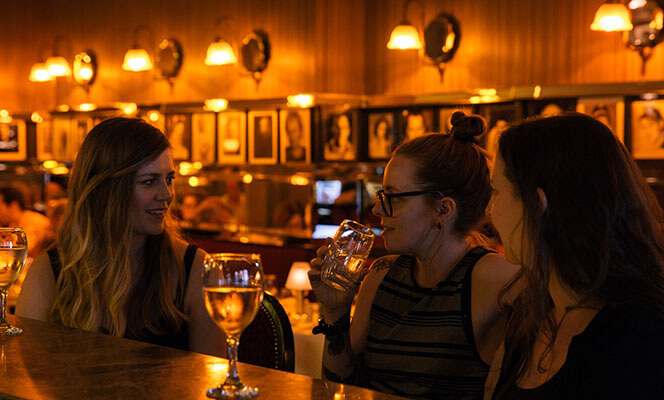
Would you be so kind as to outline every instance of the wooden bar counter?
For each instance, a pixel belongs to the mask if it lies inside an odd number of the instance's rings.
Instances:
[[[8,315],[8,322],[25,330],[22,336],[0,339],[0,399],[96,399],[100,398],[129,399],[206,399],[206,390],[219,384],[226,375],[228,363],[225,359],[153,345],[131,340],[54,325],[35,320]],[[286,399],[290,400],[307,399],[370,399],[379,400],[398,399],[399,397],[356,387],[328,382],[300,375],[239,363],[238,367],[241,379],[246,384],[259,387],[260,393],[258,399]]]

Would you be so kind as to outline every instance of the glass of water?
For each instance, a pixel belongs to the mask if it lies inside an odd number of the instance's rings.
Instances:
[[[333,240],[328,247],[328,251],[324,258],[324,263],[321,269],[321,280],[328,285],[338,290],[344,291],[356,288],[360,281],[363,275],[363,269],[365,262],[369,255],[375,236],[374,232],[367,227],[353,220],[344,220],[339,227],[333,238]]]

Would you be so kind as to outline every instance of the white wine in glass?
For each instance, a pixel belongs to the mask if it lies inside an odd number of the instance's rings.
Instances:
[[[18,277],[21,272],[26,261],[28,249],[27,238],[22,228],[0,228],[0,331],[0,337],[14,336],[22,334],[22,329],[10,325],[6,320],[6,303],[8,290]]]
[[[206,308],[213,321],[225,332],[228,349],[229,368],[225,382],[218,386],[207,391],[207,396],[212,398],[227,399],[250,399],[258,396],[258,388],[246,386],[240,382],[237,370],[237,352],[241,333],[253,320],[263,300],[263,271],[259,254],[213,253],[206,256],[205,260],[203,278],[203,294]]]

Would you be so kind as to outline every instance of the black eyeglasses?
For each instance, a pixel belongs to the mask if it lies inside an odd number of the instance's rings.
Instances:
[[[400,197],[409,197],[422,195],[427,194],[439,195],[442,199],[445,195],[439,191],[416,191],[397,193],[385,193],[385,191],[381,189],[376,192],[377,196],[380,200],[384,213],[389,217],[393,217],[392,199]]]

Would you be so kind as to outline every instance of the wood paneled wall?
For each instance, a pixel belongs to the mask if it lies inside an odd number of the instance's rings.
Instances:
[[[640,73],[641,61],[638,54],[626,48],[619,33],[591,32],[589,27],[595,11],[603,0],[419,0],[411,3],[408,19],[421,29],[420,14],[423,8],[426,23],[442,11],[454,14],[461,24],[462,35],[460,47],[454,59],[448,63],[442,83],[436,70],[414,52],[388,51],[385,46],[391,30],[402,18],[403,0],[112,0],[105,2],[80,0],[3,0],[0,22],[0,106],[13,112],[49,109],[60,103],[78,104],[87,100],[100,104],[123,100],[145,103],[202,101],[207,98],[251,99],[280,97],[300,92],[394,95],[412,95],[460,91],[483,87],[504,87],[539,84],[543,86],[664,80],[664,43],[657,47],[644,75]],[[272,46],[272,58],[259,86],[241,68],[232,66],[208,67],[203,64],[207,47],[216,35],[215,20],[222,15],[232,16],[236,42],[253,29],[262,28],[269,34]],[[176,37],[184,47],[184,64],[172,90],[165,81],[156,79],[149,72],[133,73],[120,69],[124,52],[132,45],[134,28],[142,23],[151,27],[155,42],[166,37]],[[54,36],[63,34],[70,38],[71,46],[61,42],[59,50],[72,58],[74,53],[89,48],[96,52],[99,60],[99,75],[88,96],[79,86],[61,79],[57,83],[32,83],[27,80],[30,67],[38,58],[44,46],[51,52]]]
[[[275,98],[301,92],[364,93],[364,2],[349,0],[187,0],[115,0],[103,2],[83,0],[3,0],[0,21],[0,106],[17,112],[52,108],[59,103],[77,104],[87,100],[100,104],[123,100],[145,103],[202,101],[207,98],[223,97],[233,99]],[[204,66],[204,60],[207,48],[217,34],[214,22],[222,15],[231,16],[235,40],[239,42],[247,33],[260,28],[267,32],[271,41],[272,57],[259,85],[239,66]],[[124,53],[132,45],[135,26],[147,24],[153,32],[155,46],[160,39],[176,37],[183,45],[184,63],[172,89],[162,80],[157,80],[151,72],[128,72],[121,69]],[[74,54],[85,49],[92,49],[99,59],[99,75],[88,96],[83,89],[61,78],[57,83],[33,83],[28,81],[30,67],[38,60],[42,46],[47,48],[45,55],[51,54],[55,35],[66,35],[72,43],[61,42],[57,49],[72,59]],[[147,35],[140,34],[139,44],[147,46]],[[224,25],[220,33],[228,37],[230,32]]]
[[[407,18],[421,30],[420,13],[423,5],[426,24],[441,12],[451,13],[459,20],[462,34],[460,46],[453,60],[447,66],[442,83],[435,67],[425,65],[415,52],[391,51],[385,48],[391,29],[402,20],[403,0],[384,0],[371,7],[367,6],[366,30],[367,74],[366,88],[369,94],[399,95],[447,92],[486,87],[506,87],[538,84],[543,86],[614,82],[656,81],[664,79],[664,43],[659,45],[647,65],[646,75],[641,75],[641,60],[636,52],[627,49],[619,33],[592,32],[589,28],[595,12],[604,0],[473,0],[469,1],[447,0],[421,0],[410,4]]]

